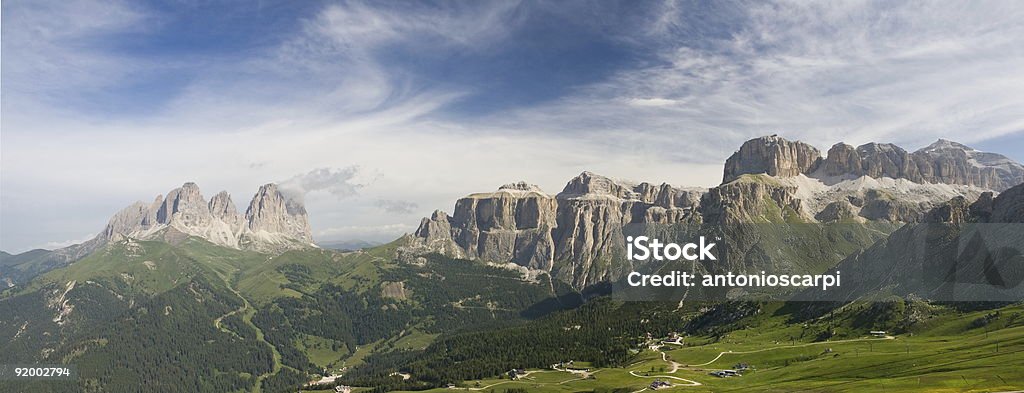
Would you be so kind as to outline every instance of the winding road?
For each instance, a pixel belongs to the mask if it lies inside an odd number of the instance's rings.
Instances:
[[[830,341],[815,342],[798,345],[782,346],[758,349],[759,350],[743,351],[727,351],[721,352],[712,360],[704,363],[689,365],[690,366],[704,366],[713,363],[726,354],[748,354],[780,349],[795,348],[806,347],[816,345],[841,343],[850,342],[873,341],[891,340],[895,338],[894,336],[886,336],[883,338],[871,338],[853,339]]]
[[[637,374],[636,371],[630,371],[629,374],[635,377],[642,378],[658,378],[671,379],[679,381],[686,382],[686,384],[677,384],[673,386],[699,386],[703,385],[699,382],[687,379],[669,375],[646,376]],[[671,371],[668,371],[668,374],[673,374],[677,372],[681,366],[681,364],[672,360],[668,360],[666,352],[660,351],[663,360],[671,365]],[[639,390],[641,391],[646,390],[645,389]]]
[[[672,366],[671,370],[666,374],[675,374],[680,368],[687,367],[696,367],[709,365],[717,361],[723,356],[727,354],[748,354],[780,349],[805,347],[816,345],[850,342],[889,340],[896,338],[892,336],[887,336],[883,338],[867,338],[817,342],[798,345],[773,347],[747,351],[725,351],[721,352],[714,358],[709,361],[703,363],[690,365],[683,365],[673,360],[669,360],[666,353],[659,348],[658,351],[661,352],[662,360],[668,363]],[[686,382],[686,384],[679,384],[673,385],[678,387],[691,386],[702,386],[700,382],[695,381],[670,375],[658,375],[650,376],[640,375],[635,371],[630,371],[629,374],[635,377],[642,378],[649,378],[670,379],[678,381]],[[632,393],[637,393],[648,389],[646,388]],[[672,344],[681,345],[677,343]]]
[[[252,392],[261,393],[262,382],[267,378],[281,370],[282,366],[281,355],[275,346],[265,339],[264,331],[251,320],[256,312],[246,297],[244,296],[233,287],[231,281],[228,277],[221,276],[228,290],[240,298],[244,302],[239,308],[231,311],[217,318],[214,322],[215,327],[220,330],[229,332],[237,337],[239,335],[235,332],[222,326],[222,319],[241,312],[243,322],[253,328],[256,334],[256,340],[264,343],[269,346],[272,352],[272,357],[273,363],[271,371],[260,375],[256,376],[255,384]],[[268,263],[271,258],[267,257]]]
[[[670,370],[659,375],[643,375],[634,370],[627,373],[635,378],[654,379],[660,379],[678,381],[671,387],[695,387],[704,385],[697,381],[667,374],[674,374],[680,370],[685,368],[705,366],[714,363],[727,354],[748,354],[782,349],[806,347],[817,345],[854,342],[890,340],[896,338],[890,335],[883,338],[868,338],[828,341],[808,343],[797,345],[771,347],[747,351],[723,351],[709,361],[700,364],[684,365],[674,360],[670,360],[667,354],[659,348],[657,350],[661,355],[662,360],[671,366]],[[521,376],[524,377],[533,374],[553,372],[566,372],[580,375],[580,377],[559,382],[543,383],[537,383],[540,385],[569,383],[586,379],[589,375],[602,371],[600,370],[589,372],[557,368],[549,371],[528,371]],[[480,387],[463,388],[464,390],[479,391],[490,389],[496,386],[518,381],[507,380]],[[650,389],[646,387],[631,393],[638,393]],[[669,344],[682,345],[681,343],[676,342]],[[527,382],[521,379],[517,382]]]

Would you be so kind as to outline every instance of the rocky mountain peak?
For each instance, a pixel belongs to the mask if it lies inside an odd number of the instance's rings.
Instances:
[[[140,229],[149,229],[153,223],[146,223],[146,219],[150,212],[150,206],[140,201],[132,204],[115,213],[108,222],[104,230],[99,236],[105,239],[111,239],[122,234],[128,233]],[[157,199],[162,202],[162,197]]]
[[[517,182],[505,184],[499,187],[499,190],[524,191],[531,192],[544,192],[536,185],[530,184],[524,181]]]
[[[194,182],[186,182],[179,188],[185,193],[194,195],[198,195],[201,193],[198,185]]]
[[[211,198],[208,205],[209,209],[213,216],[229,224],[233,227],[240,227],[243,219],[231,198],[230,194],[226,191],[222,191]]]
[[[207,204],[201,193],[199,186],[191,182],[186,182],[180,187],[172,190],[168,192],[161,206],[157,212],[157,221],[161,223],[167,223],[171,222],[175,214],[187,215],[189,220],[200,219],[208,214],[203,214],[204,209],[208,213]]]
[[[570,180],[559,195],[559,197],[566,197],[587,195],[589,194],[599,196],[610,196],[618,198],[630,198],[633,194],[632,186],[592,172],[584,171],[579,175]]]
[[[744,174],[762,174],[782,178],[804,175],[814,178],[856,178],[860,177],[904,179],[921,184],[941,184],[964,185],[997,191],[1002,191],[1024,181],[1024,166],[1000,154],[980,152],[960,143],[942,139],[926,147],[911,153],[892,143],[867,143],[855,148],[845,143],[837,143],[830,148],[826,157],[822,158],[816,148],[798,141],[794,142],[773,135],[749,140],[727,160],[723,179],[726,184]]]
[[[430,219],[433,220],[442,220],[447,221],[448,217],[447,213],[442,210],[438,209],[433,212]]]
[[[709,190],[679,188],[666,184],[628,182],[585,171],[569,180],[559,194],[551,196],[524,182],[503,185],[497,192],[475,193],[457,200],[452,217],[439,210],[423,220],[407,246],[414,252],[441,252],[452,256],[501,263],[514,263],[530,269],[542,270],[579,288],[613,277],[622,266],[621,261],[626,234],[694,226],[720,227],[748,223],[875,222],[893,224],[926,221],[958,221],[966,219],[968,210],[1000,218],[1020,216],[1021,204],[999,203],[988,190],[1000,191],[1024,182],[1019,165],[997,154],[978,152],[956,142],[942,141],[914,153],[889,143],[870,143],[855,147],[841,142],[832,146],[825,157],[812,145],[774,135],[748,140],[726,161],[723,184]]]
[[[633,224],[671,224],[690,219],[705,190],[675,188],[668,184],[654,185],[645,182],[635,185],[590,172],[584,172],[569,181],[562,192],[554,197],[526,183],[515,183],[501,187],[498,192],[472,194],[456,201],[453,217],[439,210],[423,220],[412,238],[410,247],[444,253],[452,256],[502,263],[512,262],[531,269],[543,270],[580,287],[605,279],[612,274],[601,261],[620,251],[623,240],[622,227]],[[567,266],[556,268],[555,260],[571,261]]]
[[[858,153],[864,156],[869,156],[891,154],[901,155],[906,154],[906,150],[894,144],[888,143],[883,143],[869,142],[858,147],[857,149]]]
[[[222,246],[272,252],[307,246],[313,241],[305,209],[300,202],[285,198],[273,184],[264,185],[255,195],[245,215],[240,214],[230,196],[225,190],[217,194],[207,202],[197,184],[188,182],[162,196],[157,196],[152,203],[136,202],[114,215],[97,239],[104,241],[126,237],[144,239],[159,238],[158,233],[167,228],[186,235],[199,237]]]
[[[220,217],[230,213],[237,213],[237,211],[229,193],[226,191],[221,191],[212,198],[209,203],[209,208],[214,215]]]
[[[736,179],[743,174],[756,174],[763,173],[771,176],[790,177],[813,171],[821,159],[820,151],[811,145],[798,141],[789,141],[776,135],[772,135],[749,140],[742,145],[739,150],[727,159],[724,170],[723,183],[727,183]]]
[[[285,244],[292,239],[307,244],[312,242],[311,230],[309,225],[306,211],[302,203],[292,198],[288,198],[280,192],[276,184],[270,183],[260,187],[252,199],[244,216],[247,228],[251,233],[251,237],[256,239],[256,243]]]
[[[935,142],[929,145],[918,150],[916,153],[929,153],[944,150],[950,149],[966,151],[975,151],[974,149],[962,144],[952,141],[940,138]]]
[[[841,142],[832,146],[828,151],[827,156],[822,165],[821,170],[825,176],[841,176],[852,172],[858,173],[863,171],[860,154],[854,146]]]

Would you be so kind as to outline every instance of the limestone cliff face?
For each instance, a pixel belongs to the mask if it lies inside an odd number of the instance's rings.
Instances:
[[[589,172],[585,172],[570,180],[558,197],[558,225],[554,233],[556,261],[566,261],[556,273],[557,277],[580,287],[616,276],[616,265],[607,262],[624,258],[625,230],[630,227],[639,228],[652,224],[676,224],[695,217],[695,212],[704,189],[679,189],[666,184],[656,186],[649,183],[631,184],[615,180]]]
[[[865,175],[875,178],[885,177],[906,179],[917,182],[921,182],[920,171],[914,158],[903,149],[896,145],[885,143],[869,143],[858,147],[857,152],[861,159],[862,173],[846,172],[859,177]]]
[[[458,258],[466,258],[465,250],[458,246],[454,241],[452,237],[453,230],[450,222],[451,218],[447,213],[441,210],[436,210],[430,217],[422,219],[420,225],[414,233],[413,237],[424,249],[439,252],[446,255]]]
[[[535,186],[521,182],[502,186],[497,192],[475,194],[462,198],[456,203],[454,214],[450,219],[450,235],[465,257],[492,261],[511,262],[537,269],[550,270],[552,264],[554,247],[551,232],[556,225],[555,217],[557,208],[555,199]],[[444,226],[443,220],[439,225]]]
[[[997,191],[1003,191],[1017,184],[1024,182],[1024,166],[998,154],[978,151],[961,144],[941,139],[933,144],[912,153],[892,144],[867,143],[857,148],[841,143],[832,146],[818,171],[803,173],[813,177],[851,177],[868,176],[874,178],[884,178],[905,179],[918,183],[967,185]]]
[[[676,223],[702,231],[722,230],[736,250],[766,257],[773,251],[760,249],[755,233],[728,233],[747,223],[851,223],[877,221],[885,228],[920,221],[955,221],[982,214],[1016,217],[1022,208],[1006,202],[997,207],[992,193],[1022,182],[1020,165],[998,155],[978,152],[959,144],[942,141],[912,154],[892,144],[871,143],[856,147],[840,143],[832,147],[824,159],[816,148],[801,142],[791,142],[775,135],[749,140],[725,163],[724,183],[709,190],[676,188],[667,184],[631,183],[585,172],[567,182],[562,191],[553,196],[525,183],[508,184],[491,193],[472,194],[457,201],[453,216],[440,211],[422,220],[410,243],[410,250],[441,252],[451,256],[501,263],[514,263],[532,269],[544,271],[579,288],[614,278],[631,268],[625,257],[625,236],[649,232]],[[759,258],[742,255],[732,261],[755,264]],[[806,239],[809,244],[822,239]]]
[[[972,203],[965,197],[955,197],[924,214],[923,225],[908,224],[895,231],[886,238],[860,252],[849,255],[834,268],[843,273],[843,285],[831,298],[851,300],[871,299],[879,295],[915,296],[936,301],[1016,301],[1022,295],[1018,288],[1004,283],[1019,282],[1021,265],[1019,224],[1024,222],[1024,184],[1018,184],[995,196],[990,192],[983,194]],[[998,225],[971,225],[975,223],[989,223]],[[950,290],[953,283],[958,283],[955,291]]]
[[[307,213],[301,202],[285,197],[278,189],[277,185],[271,183],[261,186],[249,204],[244,217],[245,227],[240,240],[240,245],[250,248],[263,251],[269,251],[280,248],[294,248],[292,244],[305,245],[310,245],[312,241],[311,229],[308,220]]]
[[[840,142],[830,148],[825,159],[823,160],[821,168],[822,173],[826,176],[842,176],[848,174],[860,174],[864,172],[861,158],[856,148],[850,145]]]
[[[208,206],[209,210],[214,217],[228,224],[233,227],[240,227],[243,221],[243,217],[238,211],[229,194],[225,191],[222,191],[209,200]]]
[[[805,143],[797,141],[793,142],[777,136],[773,135],[749,140],[742,145],[739,150],[727,159],[722,183],[727,183],[744,174],[766,174],[771,176],[788,177],[809,173],[816,169],[821,159],[820,151],[814,147]]]
[[[996,153],[981,152],[961,144],[941,139],[934,143],[913,153],[920,169],[920,176],[923,181],[934,183],[959,184],[967,184],[998,191],[1003,191],[1024,182],[1024,166]]]
[[[665,184],[657,186],[646,183],[632,185],[585,171],[568,182],[562,192],[556,195],[546,194],[535,186],[521,182],[502,186],[496,192],[472,194],[457,201],[453,217],[437,210],[430,218],[423,219],[413,238],[416,246],[454,256],[503,263],[511,262],[534,269],[550,272],[557,277],[581,287],[606,279],[612,274],[608,261],[615,255],[621,256],[624,242],[623,227],[636,223],[676,223],[692,217],[703,191],[695,189],[678,189]]]
[[[975,205],[982,204],[976,207],[978,211],[984,211],[987,203],[991,207],[987,218],[978,218],[983,219],[987,222],[1004,223],[1024,223],[1024,184],[1020,184],[1005,191],[995,198],[991,200],[979,200]],[[985,217],[984,213],[977,215],[980,217]]]
[[[968,185],[990,190],[1001,191],[1024,181],[1024,167],[1002,155],[978,151],[961,144],[941,139],[933,144],[912,153],[892,144],[884,143],[868,143],[855,148],[844,143],[839,143],[830,148],[826,157],[822,158],[816,148],[798,141],[793,142],[774,135],[748,140],[726,162],[723,182],[727,183],[744,174],[765,174],[777,177],[794,177],[802,174],[817,178],[840,177],[852,178],[861,177],[905,179],[918,183]]]
[[[920,157],[915,156],[896,145],[884,143],[868,143],[855,148],[844,143],[838,143],[829,150],[817,175],[836,177],[846,176],[853,177],[868,176],[874,178],[886,177],[900,179],[906,179],[917,182],[923,182],[920,167],[923,163]]]
[[[745,175],[733,181],[711,189],[704,197],[701,208],[701,213],[706,223],[721,226],[740,223],[763,222],[784,222],[796,220],[801,221],[808,219],[801,200],[796,197],[797,187],[779,181],[767,175]]]
[[[151,203],[136,202],[114,215],[96,240],[101,243],[126,237],[145,239],[161,238],[157,233],[172,233],[177,235],[196,236],[222,246],[271,252],[310,246],[312,239],[311,232],[305,210],[300,203],[283,196],[273,184],[264,185],[254,197],[244,217],[239,213],[227,192],[220,192],[207,202],[196,184],[190,182],[168,192],[166,196],[159,196]]]

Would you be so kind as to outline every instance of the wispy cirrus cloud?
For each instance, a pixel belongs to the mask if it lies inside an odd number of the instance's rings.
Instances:
[[[973,144],[1022,133],[1024,49],[1017,43],[1024,34],[1022,7],[1010,2],[930,3],[676,2],[535,2],[411,3],[342,2],[319,7],[303,3],[215,5],[226,9],[174,12],[142,2],[3,2],[3,154],[0,247],[9,251],[98,230],[112,211],[188,180],[245,196],[261,184],[325,168],[334,185],[305,195],[314,230],[325,236],[364,230],[393,235],[415,226],[415,218],[438,208],[450,210],[457,197],[523,178],[555,193],[580,170],[591,170],[617,177],[685,185],[712,185],[720,179],[722,161],[745,139],[774,132],[826,148],[833,142],[889,141],[913,148],[940,136]],[[378,201],[409,202],[387,208]],[[181,6],[211,7],[207,2]],[[382,219],[381,208],[394,213]]]
[[[368,51],[389,45],[432,43],[429,50],[436,50],[438,46],[477,47],[502,39],[522,21],[515,13],[520,4],[517,0],[490,4],[478,3],[466,3],[441,5],[407,4],[403,6],[360,3],[356,2],[329,6],[307,25],[310,32],[329,38],[341,50],[358,55],[370,55]]]
[[[850,2],[839,4],[787,2],[712,5],[719,12],[709,16],[703,5],[667,1],[659,18],[627,42],[657,49],[657,60],[646,66],[621,70],[608,80],[593,84],[551,106],[522,112],[514,121],[577,125],[608,137],[633,133],[669,149],[699,152],[683,160],[716,161],[745,139],[761,134],[778,132],[792,138],[800,138],[825,147],[838,140],[856,143],[879,140],[901,143],[911,148],[943,136],[970,143],[1024,131],[1024,96],[1014,93],[1024,87],[1024,53],[1018,39],[1024,35],[1024,8],[1004,2],[940,4]],[[582,123],[571,119],[585,113]],[[703,143],[710,149],[692,148]]]

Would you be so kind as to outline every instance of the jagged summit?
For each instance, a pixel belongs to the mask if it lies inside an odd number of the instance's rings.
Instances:
[[[939,138],[937,141],[931,144],[916,151],[915,153],[929,153],[941,150],[950,149],[957,149],[967,151],[976,151],[974,149],[962,144],[952,141],[945,139]]]
[[[109,243],[130,239],[158,240],[175,243],[192,236],[201,238],[220,246],[269,253],[278,253],[291,249],[314,247],[306,212],[301,202],[287,198],[272,184],[265,185],[257,192],[244,215],[238,211],[230,195],[223,190],[207,201],[198,186],[192,182],[187,182],[163,195],[158,195],[150,202],[138,201],[124,208],[112,216],[101,232],[89,241],[50,251],[39,250],[39,254],[17,269],[0,269],[0,280],[9,286],[26,281],[38,274],[73,263],[102,248]]]
[[[518,181],[520,182],[511,183],[500,186],[498,191],[503,190],[517,191],[538,192],[544,192],[537,185],[531,184],[524,181]]]
[[[727,183],[744,174],[753,174],[764,173],[771,176],[790,177],[813,170],[821,159],[820,151],[811,145],[798,141],[789,141],[776,135],[772,135],[749,140],[742,145],[739,150],[727,159],[724,170],[723,183]]]
[[[307,213],[302,203],[294,199],[288,198],[278,190],[277,184],[270,183],[260,187],[247,208],[245,215],[246,232],[242,235],[242,244],[258,249],[267,245],[287,245],[292,241],[298,241],[302,244],[312,244],[311,228],[308,222]]]
[[[856,223],[875,222],[881,227],[931,219],[928,211],[957,197],[967,202],[992,198],[993,193],[1024,182],[1022,166],[1000,155],[979,152],[958,143],[943,140],[913,153],[889,143],[869,143],[856,147],[843,143],[834,144],[824,157],[816,147],[773,135],[747,141],[725,163],[723,184],[710,190],[673,187],[669,184],[635,183],[584,171],[568,181],[560,193],[552,196],[525,182],[507,184],[495,192],[470,194],[456,202],[453,216],[439,210],[421,222],[408,248],[497,263],[514,263],[530,269],[542,270],[579,288],[614,277],[621,268],[625,234],[679,224],[718,228],[747,223]]]
[[[218,245],[235,248],[271,252],[292,248],[309,246],[313,241],[305,209],[300,202],[286,198],[273,183],[262,186],[252,199],[244,215],[240,214],[227,191],[221,191],[207,202],[196,183],[188,182],[162,196],[157,196],[152,203],[136,202],[114,215],[98,238],[106,241],[127,237],[144,239],[153,238],[166,229],[184,234],[200,237]]]
[[[972,186],[1001,192],[1024,181],[1024,166],[1000,154],[981,152],[959,143],[941,139],[930,145],[911,153],[896,145],[887,143],[869,143],[856,147],[843,143],[838,143],[831,147],[824,158],[814,146],[798,141],[791,141],[775,135],[748,140],[726,162],[722,183],[728,183],[745,174],[764,174],[784,178],[805,175],[815,178],[827,178],[834,177],[853,178],[862,177],[904,179],[917,183],[947,184]]]
[[[590,172],[584,172],[570,180],[558,195],[544,194],[540,189],[522,182],[503,186],[497,192],[472,194],[457,201],[452,217],[438,209],[430,218],[424,218],[412,238],[412,246],[453,256],[503,263],[511,262],[533,269],[552,272],[559,278],[581,287],[608,278],[608,266],[600,263],[601,259],[616,252],[621,243],[611,239],[622,238],[622,229],[625,225],[648,223],[676,223],[692,216],[704,190],[675,188],[667,184],[634,183],[616,180]],[[574,261],[569,267],[555,267],[555,261]]]
[[[584,172],[570,180],[559,195],[562,197],[580,196],[589,194],[593,195],[608,196],[619,198],[630,198],[632,191],[632,185],[587,171]]]

